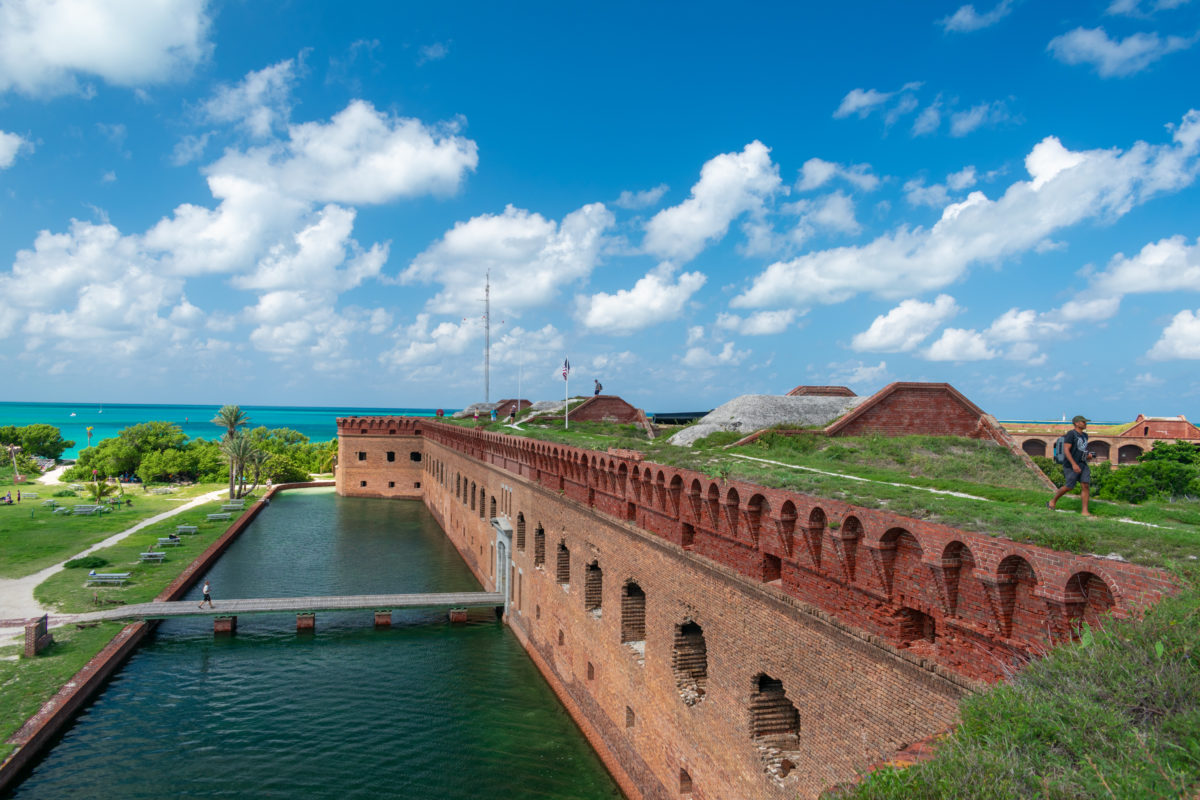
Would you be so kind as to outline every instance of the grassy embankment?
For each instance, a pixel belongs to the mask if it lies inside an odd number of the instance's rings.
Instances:
[[[62,613],[85,612],[115,605],[150,601],[169,585],[201,552],[226,531],[231,522],[207,522],[206,515],[219,509],[222,499],[196,507],[150,526],[95,554],[109,563],[98,571],[131,572],[131,580],[124,586],[86,587],[87,568],[63,569],[34,589],[37,602]],[[8,519],[0,535],[6,537],[0,552],[0,567],[9,578],[26,575],[83,551],[86,547],[196,495],[222,487],[205,484],[183,490],[176,495],[138,497],[133,508],[100,517],[57,517],[35,505],[32,519],[26,514]],[[55,643],[35,659],[20,658],[21,644],[0,647],[0,743],[5,741],[80,668],[96,655],[123,626],[110,623],[81,629],[69,624],[53,631]],[[158,548],[155,541],[174,531],[177,525],[196,525],[198,534],[182,536],[182,546]],[[153,547],[168,554],[162,564],[140,563],[139,554]],[[0,744],[1,760],[14,748]],[[55,498],[70,504],[72,498]]]
[[[1200,532],[1200,501],[1159,501],[1137,505],[1092,501],[1093,520],[1082,519],[1078,513],[1055,513],[1044,507],[1049,494],[1008,450],[978,442],[940,437],[866,438],[781,437],[769,435],[746,447],[722,449],[741,435],[717,434],[689,449],[649,440],[635,427],[580,422],[563,432],[560,419],[554,427],[527,426],[522,435],[598,450],[618,447],[642,451],[650,461],[698,470],[715,478],[746,480],[1023,541],[1081,553],[1117,553],[1133,562],[1167,569],[1177,577],[1184,590],[1149,610],[1143,619],[1112,623],[1101,631],[1085,633],[1081,642],[1056,648],[1011,680],[962,703],[962,724],[941,743],[934,759],[914,767],[877,770],[858,785],[830,793],[855,800],[910,800],[914,798],[1194,798],[1200,783]],[[869,483],[740,459],[739,454],[882,482]],[[963,492],[984,500],[934,494],[912,486]],[[1078,495],[1067,495],[1059,506],[1069,512],[1079,512]]]

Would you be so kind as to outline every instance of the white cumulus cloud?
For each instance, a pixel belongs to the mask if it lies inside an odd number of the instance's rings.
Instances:
[[[985,337],[975,330],[952,328],[946,328],[939,339],[934,342],[923,354],[926,359],[934,361],[966,361],[987,360],[997,357],[998,353],[989,347]]]
[[[1101,77],[1121,77],[1140,72],[1169,53],[1189,48],[1196,40],[1195,36],[1187,38],[1173,35],[1161,37],[1156,33],[1136,33],[1120,40],[1111,40],[1102,27],[1090,29],[1080,27],[1053,39],[1046,47],[1058,60],[1070,65],[1087,64],[1093,66]]]
[[[782,333],[794,322],[797,314],[793,308],[776,311],[764,311],[756,312],[745,317],[729,313],[719,313],[716,323],[718,328],[735,332],[745,335],[771,335]],[[689,345],[703,335],[703,329],[699,327],[700,334],[694,338],[689,335]]]
[[[12,133],[0,130],[0,169],[6,169],[14,163],[19,153],[25,150],[32,150],[32,144],[22,136]]]
[[[818,158],[811,158],[802,166],[796,186],[798,191],[808,191],[819,188],[835,178],[841,178],[861,190],[868,192],[875,190],[881,181],[872,172],[871,165],[866,163],[847,165],[831,162]]]
[[[201,111],[209,121],[223,123],[236,123],[255,136],[264,137],[270,135],[276,127],[286,123],[290,114],[291,92],[295,79],[295,63],[291,58],[257,71],[249,72],[242,81],[232,86],[221,86],[201,107]]]
[[[1172,130],[1172,143],[1156,145],[1138,142],[1124,152],[1114,149],[1071,152],[1052,136],[1033,147],[1025,162],[1031,179],[1015,182],[995,201],[975,190],[964,201],[947,205],[938,221],[930,228],[902,226],[863,245],[819,250],[769,265],[731,305],[740,308],[804,307],[814,302],[838,303],[865,291],[888,297],[939,289],[960,278],[973,263],[993,263],[1033,249],[1057,231],[1091,218],[1115,219],[1154,196],[1193,184],[1197,171],[1197,155],[1200,150],[1200,112],[1192,110]]]
[[[650,189],[639,191],[624,190],[613,203],[616,207],[633,210],[645,208],[656,205],[668,189],[667,184],[661,184]]]
[[[1013,0],[1002,0],[993,9],[980,15],[972,4],[961,6],[954,14],[937,21],[946,32],[973,32],[993,25],[1010,13]]]
[[[1186,309],[1178,312],[1162,333],[1160,338],[1147,354],[1151,358],[1157,360],[1186,359],[1200,359],[1200,308],[1195,312]]]
[[[781,185],[778,167],[771,161],[769,149],[757,140],[746,145],[742,152],[721,154],[711,159],[702,166],[700,179],[692,188],[690,197],[681,204],[660,211],[646,223],[644,246],[651,254],[683,262],[694,257],[710,243],[724,237],[732,221],[744,213],[761,210],[766,199],[779,190]]]
[[[689,348],[682,359],[682,363],[686,366],[697,369],[709,369],[740,364],[749,355],[749,351],[737,351],[733,342],[726,342],[720,351],[712,352],[698,346]]]
[[[115,86],[133,87],[160,83],[181,77],[209,55],[213,45],[207,40],[211,23],[204,0],[16,0],[0,1],[0,92],[14,90],[29,96],[53,96],[81,91],[80,80],[95,77]]]
[[[688,300],[704,285],[706,277],[698,272],[685,272],[675,278],[670,265],[662,265],[639,279],[631,289],[622,289],[612,294],[604,292],[576,298],[578,318],[587,329],[617,335],[629,334],[661,322],[673,319],[679,316]]]
[[[962,310],[950,295],[942,294],[937,297],[933,303],[927,303],[912,299],[905,300],[887,313],[876,317],[868,329],[854,336],[851,343],[852,349],[862,352],[905,352],[914,349],[937,328]]]

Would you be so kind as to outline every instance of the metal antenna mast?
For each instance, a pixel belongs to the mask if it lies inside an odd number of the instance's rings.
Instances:
[[[485,312],[484,314],[485,332],[484,371],[485,387],[485,403],[490,403],[490,269],[486,272],[485,279]]]

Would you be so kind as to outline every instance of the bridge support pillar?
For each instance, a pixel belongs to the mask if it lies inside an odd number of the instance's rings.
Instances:
[[[452,608],[449,612],[449,619],[451,623],[467,623],[468,613],[467,608]]]
[[[374,624],[375,628],[386,628],[391,626],[392,622],[392,614],[391,610],[378,610],[374,612]]]
[[[315,632],[315,612],[303,612],[297,614],[297,633],[311,633]]]
[[[232,635],[236,634],[237,626],[237,616],[216,616],[213,621],[213,631],[215,635]]]

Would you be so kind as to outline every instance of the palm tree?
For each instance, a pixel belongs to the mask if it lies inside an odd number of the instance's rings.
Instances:
[[[225,443],[234,439],[238,428],[249,423],[249,417],[242,411],[238,405],[224,405],[213,419],[212,423],[225,428]],[[235,465],[231,459],[229,486],[229,499],[235,499]],[[222,450],[229,458],[229,454],[225,449],[223,441]]]
[[[221,440],[220,447],[222,452],[230,462],[231,487],[230,499],[242,496],[245,483],[245,470],[247,465],[256,464],[260,453],[248,436],[240,431],[231,436]],[[235,484],[238,488],[235,495]]]
[[[107,480],[103,481],[96,480],[88,486],[87,490],[94,504],[99,505],[108,496],[117,492],[120,487],[107,482]]]
[[[249,490],[238,492],[242,497],[255,491],[259,484],[263,469],[270,455],[265,451],[254,447],[251,452],[246,458],[245,464],[253,468],[253,484]],[[243,478],[242,483],[243,489],[245,482],[245,472],[243,472]]]

